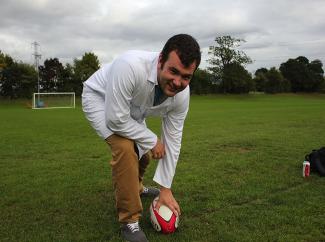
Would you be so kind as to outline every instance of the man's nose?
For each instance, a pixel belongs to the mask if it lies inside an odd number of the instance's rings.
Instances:
[[[181,76],[176,76],[173,81],[174,87],[175,85],[178,89],[181,85]]]

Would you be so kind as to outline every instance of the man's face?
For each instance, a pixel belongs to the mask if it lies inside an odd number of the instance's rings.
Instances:
[[[175,96],[179,92],[185,89],[189,84],[194,72],[196,68],[196,62],[194,61],[189,67],[185,67],[181,62],[175,50],[169,53],[168,58],[163,65],[161,61],[161,56],[159,57],[158,66],[157,65],[158,71],[158,82],[162,90],[166,96],[171,97]]]

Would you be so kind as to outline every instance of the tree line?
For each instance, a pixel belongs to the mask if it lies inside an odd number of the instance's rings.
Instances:
[[[195,74],[190,83],[191,89],[191,93],[196,94],[227,93],[247,93],[253,91],[269,93],[294,92],[325,92],[325,85],[323,65],[321,61],[317,59],[310,61],[304,56],[299,56],[295,58],[291,58],[281,64],[279,68],[273,67],[269,69],[263,67],[254,72],[254,76],[245,69],[246,65],[252,63],[251,58],[237,48],[246,40],[234,38],[230,36],[221,36],[215,38],[215,45],[209,47],[209,65],[207,69],[197,69]],[[82,83],[90,77],[100,66],[98,58],[95,54],[90,52],[83,55],[81,59],[74,59],[73,64],[69,64],[63,65],[58,58],[54,58],[46,59],[43,65],[39,66],[38,73],[33,65],[28,64],[15,60],[10,56],[0,51],[0,96],[10,98],[30,98],[34,92],[37,92],[39,82],[40,92],[75,92],[78,97],[82,92]]]
[[[82,92],[82,83],[90,77],[100,66],[98,58],[95,54],[90,52],[83,55],[81,59],[74,59],[73,64],[69,64],[63,65],[58,58],[45,59],[44,64],[38,67],[38,72],[36,71],[35,66],[18,61],[16,61],[10,56],[0,51],[0,96],[13,99],[16,98],[31,98],[33,93],[38,91],[38,84],[40,88],[40,92],[75,92],[77,96],[80,96]]]
[[[210,46],[209,51],[210,58],[208,61],[210,65],[206,70],[198,69],[190,83],[191,87],[191,92],[195,94],[226,93],[247,93],[251,91],[270,93],[293,92],[321,92],[325,93],[325,83],[323,65],[321,61],[317,59],[312,61],[303,56],[299,56],[296,58],[291,58],[281,64],[279,68],[273,67],[269,69],[265,68],[260,68],[254,72],[254,78],[244,67],[252,62],[251,58],[246,55],[243,51],[238,50],[238,46],[246,40],[234,38],[229,36],[216,37],[214,46]]]

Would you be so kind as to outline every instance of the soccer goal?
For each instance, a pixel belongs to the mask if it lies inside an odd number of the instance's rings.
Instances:
[[[64,108],[75,108],[75,93],[73,92],[59,92],[55,93],[35,93],[33,94],[32,107],[34,109],[43,109]]]

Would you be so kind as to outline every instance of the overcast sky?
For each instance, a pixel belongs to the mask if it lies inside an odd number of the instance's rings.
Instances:
[[[32,53],[33,49],[31,43],[37,41],[40,45],[40,50],[42,57],[41,64],[45,59],[57,57],[63,63],[72,62],[74,58],[79,58],[86,52],[93,52],[98,56],[101,63],[109,62],[117,55],[129,49],[140,49],[154,51],[160,51],[166,40],[173,35],[179,33],[187,33],[193,35],[198,41],[202,49],[203,57],[201,68],[207,68],[208,47],[214,44],[215,36],[228,35],[247,40],[240,48],[253,59],[254,63],[247,66],[248,71],[254,72],[257,68],[274,66],[278,68],[280,64],[290,58],[295,58],[301,55],[306,56],[309,60],[320,59],[325,65],[325,0],[185,0],[80,0],[67,0],[63,1],[45,0],[0,0],[0,50],[18,60],[33,63]]]

